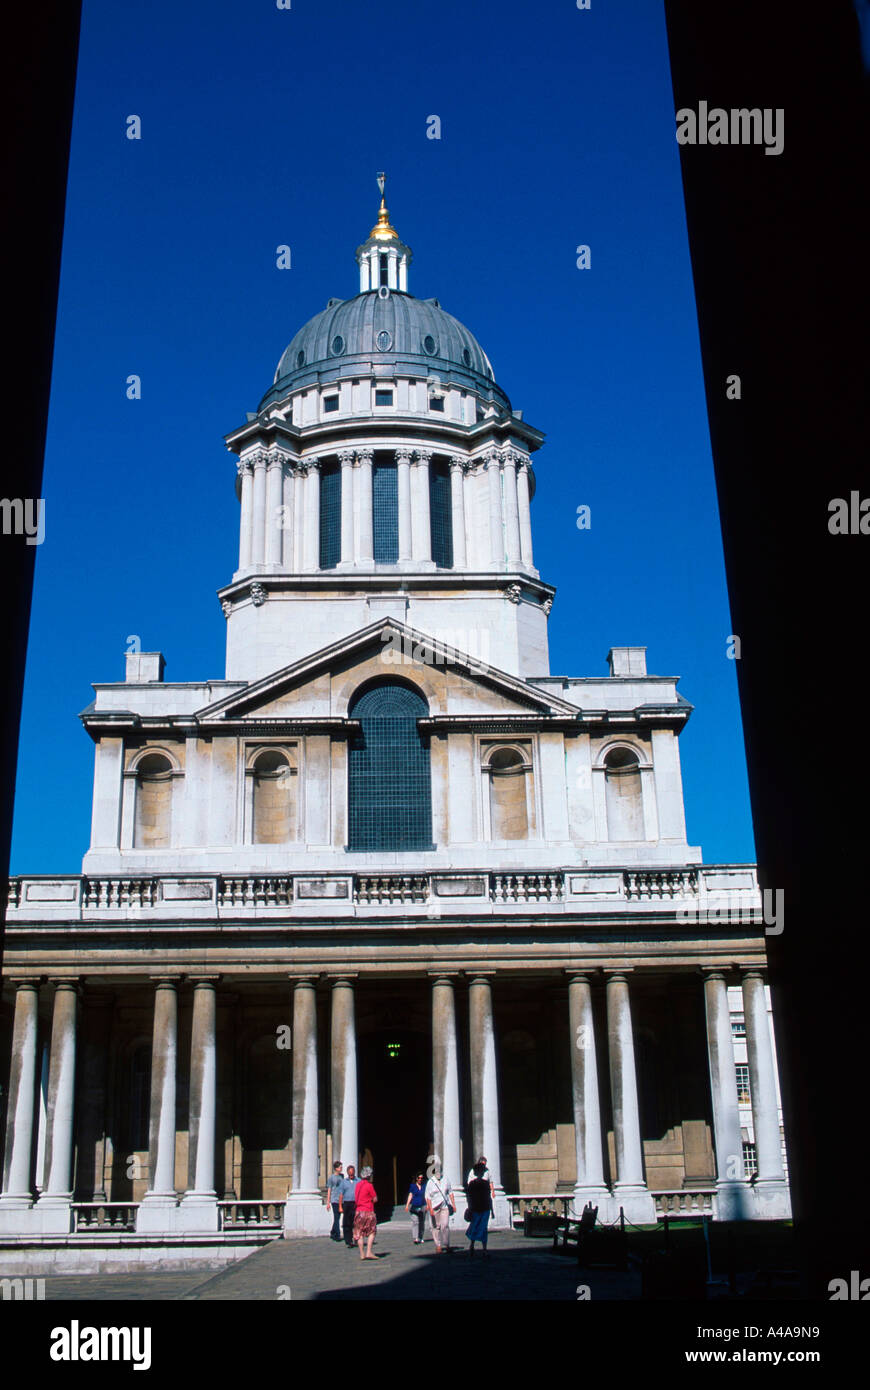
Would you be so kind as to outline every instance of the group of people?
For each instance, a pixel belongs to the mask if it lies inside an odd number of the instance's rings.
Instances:
[[[371,1167],[362,1167],[358,1178],[354,1165],[348,1165],[346,1176],[341,1162],[336,1161],[327,1184],[326,1205],[332,1209],[333,1223],[330,1235],[333,1241],[343,1241],[348,1248],[358,1245],[361,1259],[375,1259],[372,1249],[377,1227],[375,1212],[377,1194],[372,1183],[373,1171]],[[435,1254],[450,1253],[450,1216],[456,1213],[456,1203],[452,1186],[436,1163],[427,1181],[422,1171],[416,1174],[409,1187],[404,1209],[409,1214],[414,1245],[423,1244],[427,1213],[430,1220]],[[475,1244],[479,1243],[486,1256],[489,1219],[493,1209],[494,1187],[485,1157],[480,1157],[469,1173],[466,1185],[466,1236],[469,1242],[469,1254],[473,1256]]]

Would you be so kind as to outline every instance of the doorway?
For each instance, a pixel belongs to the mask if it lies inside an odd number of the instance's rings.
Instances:
[[[431,1139],[431,1068],[430,1041],[426,1034],[404,1028],[379,1029],[364,1036],[359,1042],[359,1134],[361,1166],[370,1162],[374,1170],[374,1184],[378,1194],[377,1221],[389,1220],[395,1205],[404,1205],[410,1182],[417,1171],[425,1172]]]

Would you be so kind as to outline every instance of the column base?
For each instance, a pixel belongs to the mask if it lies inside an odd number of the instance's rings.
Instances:
[[[71,1207],[72,1193],[60,1194],[42,1194],[32,1208],[32,1216],[27,1219],[26,1229],[37,1231],[41,1234],[70,1234],[72,1230],[72,1211]]]
[[[762,1179],[755,1182],[751,1187],[755,1208],[753,1215],[755,1220],[788,1220],[792,1218],[792,1209],[789,1189],[784,1179]]]
[[[612,1199],[610,1191],[603,1185],[592,1185],[576,1184],[573,1189],[569,1215],[570,1219],[579,1220],[587,1203],[591,1203],[593,1207],[597,1207],[599,1220],[604,1212],[608,1210]]]
[[[284,1221],[284,1239],[301,1237],[327,1235],[332,1228],[332,1212],[325,1207],[323,1198],[319,1191],[291,1191],[286,1198]]]
[[[656,1225],[658,1220],[653,1196],[644,1184],[621,1184],[617,1182],[614,1186],[610,1201],[610,1211],[604,1219],[611,1222],[618,1220],[620,1207],[623,1209],[625,1220],[635,1225],[649,1224]],[[599,1212],[599,1221],[604,1214]]]
[[[744,1182],[721,1181],[716,1183],[716,1221],[739,1221],[752,1219],[755,1215],[755,1203],[753,1192],[748,1183]]]
[[[20,1193],[8,1192],[0,1195],[0,1211],[11,1210],[20,1210],[32,1208],[34,1204],[34,1200],[31,1193]]]
[[[0,1198],[0,1235],[17,1235],[35,1233],[39,1230],[38,1220],[31,1193],[4,1193]]]
[[[216,1193],[202,1193],[190,1190],[184,1194],[178,1207],[176,1217],[176,1229],[183,1231],[215,1233],[219,1230],[219,1211]]]
[[[136,1232],[172,1234],[177,1228],[176,1214],[178,1207],[178,1198],[176,1193],[164,1193],[146,1192],[138,1208],[136,1216]]]
[[[512,1229],[511,1209],[506,1199],[506,1195],[503,1187],[496,1185],[493,1200],[493,1211],[490,1223],[490,1229]],[[457,1211],[459,1206],[457,1199]]]

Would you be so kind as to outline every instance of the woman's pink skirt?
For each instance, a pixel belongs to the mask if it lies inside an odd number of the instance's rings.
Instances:
[[[371,1211],[355,1212],[353,1227],[353,1238],[355,1242],[361,1238],[364,1239],[375,1233],[377,1224],[375,1213]]]

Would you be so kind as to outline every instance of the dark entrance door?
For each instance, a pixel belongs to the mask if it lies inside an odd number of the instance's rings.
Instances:
[[[412,1176],[417,1170],[425,1173],[431,1136],[431,1063],[428,1036],[400,1028],[373,1032],[360,1039],[359,1062],[359,1138],[361,1156],[369,1152],[374,1172],[374,1182],[379,1198],[377,1213],[379,1222],[388,1219],[395,1203],[403,1205]]]

